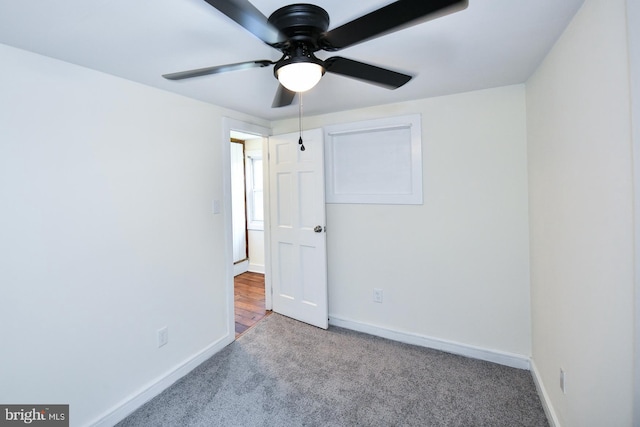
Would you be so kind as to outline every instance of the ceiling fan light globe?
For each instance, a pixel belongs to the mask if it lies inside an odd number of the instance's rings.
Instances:
[[[293,63],[282,66],[277,71],[277,76],[280,83],[286,88],[294,92],[304,92],[314,87],[320,80],[324,72],[323,66],[310,62],[300,62],[298,63]]]

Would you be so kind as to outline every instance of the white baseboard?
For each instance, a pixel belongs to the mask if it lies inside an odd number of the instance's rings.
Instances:
[[[248,270],[250,272],[265,274],[265,267],[264,265],[256,264],[249,263]]]
[[[235,266],[233,266],[234,273],[233,271],[234,277],[238,275],[248,271],[249,264],[250,263],[246,260],[233,265]]]
[[[118,423],[136,410],[176,382],[178,380],[190,372],[206,360],[234,341],[234,335],[233,333],[213,343],[165,375],[157,379],[141,389],[140,391],[121,402],[89,425],[95,427],[110,427]]]
[[[334,316],[330,316],[329,323],[335,326],[353,330],[409,344],[421,346],[443,351],[468,357],[491,362],[515,368],[529,370],[530,368],[530,360],[527,356],[509,353],[477,347],[455,342],[425,336],[411,333],[393,330],[378,326],[338,317]]]
[[[561,427],[560,423],[545,387],[534,360],[532,358],[531,363],[531,370],[534,382],[539,396],[550,427]]]

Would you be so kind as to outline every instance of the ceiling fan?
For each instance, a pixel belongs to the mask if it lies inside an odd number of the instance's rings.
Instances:
[[[280,82],[272,107],[283,107],[291,104],[297,92],[303,92],[315,86],[325,72],[351,77],[391,89],[399,88],[410,80],[412,76],[335,55],[322,61],[313,54],[321,50],[333,52],[346,48],[361,42],[464,9],[468,6],[468,0],[398,0],[327,32],[330,21],[328,13],[320,7],[312,4],[291,4],[278,9],[267,18],[247,0],[204,0],[209,4],[270,46],[280,51],[283,55],[278,61],[258,60],[210,67],[162,75],[165,79],[176,80],[245,69],[274,65],[274,75]]]

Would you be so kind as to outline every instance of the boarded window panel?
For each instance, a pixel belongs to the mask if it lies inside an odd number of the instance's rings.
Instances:
[[[346,124],[328,127],[325,131],[326,141],[326,186],[328,203],[416,204],[423,204],[422,187],[422,165],[420,115],[412,115],[384,119]]]
[[[411,147],[410,128],[396,128],[362,132],[348,133],[334,136],[333,149],[334,171],[334,192],[341,195],[410,194],[412,189]]]

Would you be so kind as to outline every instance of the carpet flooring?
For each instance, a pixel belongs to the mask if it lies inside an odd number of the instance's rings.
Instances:
[[[548,426],[547,422],[531,376],[530,372],[429,349],[400,343],[336,327],[324,331],[274,313],[122,421],[118,426],[414,426],[509,426]]]

